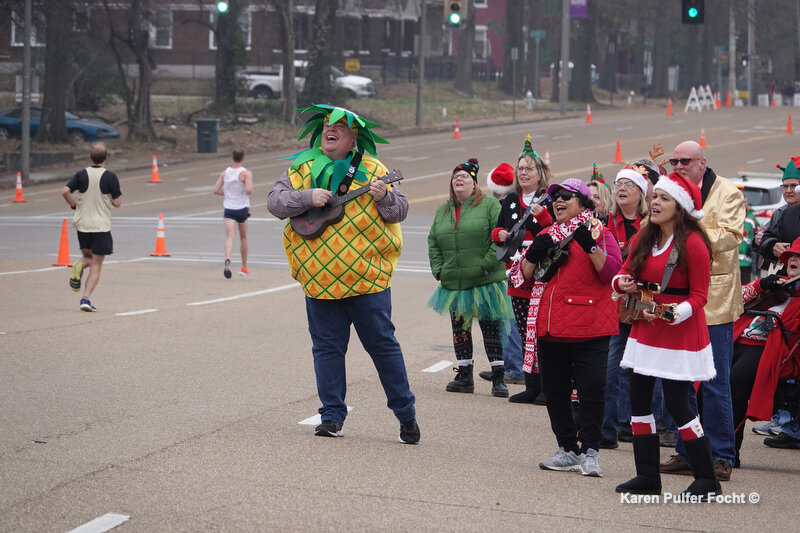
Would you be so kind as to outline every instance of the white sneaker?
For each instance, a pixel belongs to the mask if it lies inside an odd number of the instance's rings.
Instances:
[[[550,458],[539,463],[539,467],[542,469],[558,471],[562,471],[577,472],[581,471],[581,459],[572,451],[566,452],[563,447],[560,447],[556,453]]]
[[[586,453],[579,456],[580,462],[580,470],[583,476],[601,477],[603,476],[602,471],[599,465],[599,459],[598,452],[593,449],[588,449]]]

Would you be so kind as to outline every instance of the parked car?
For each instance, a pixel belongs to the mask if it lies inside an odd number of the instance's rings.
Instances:
[[[111,139],[120,137],[119,132],[113,127],[101,121],[81,118],[69,112],[65,112],[66,126],[70,138],[73,143]],[[22,107],[17,107],[0,113],[0,140],[7,140],[11,138],[21,139],[22,123]],[[30,107],[30,133],[31,137],[35,136],[41,120],[41,108]]]
[[[282,89],[283,71],[282,65],[276,69],[269,71],[246,70],[240,73],[239,79],[250,95],[255,98],[280,98]],[[334,66],[331,66],[331,80],[335,86],[344,90],[352,97],[374,97],[376,93],[371,79],[366,77],[346,74]],[[295,82],[298,91],[302,91],[305,80],[306,61],[295,60]]]
[[[774,211],[786,203],[782,195],[780,174],[775,174],[775,178],[759,177],[750,177],[746,174],[740,174],[740,177],[730,179],[744,194],[748,201],[760,224],[765,224],[772,215]]]

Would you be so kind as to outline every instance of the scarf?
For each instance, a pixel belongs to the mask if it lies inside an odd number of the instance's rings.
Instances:
[[[525,343],[525,350],[522,369],[527,373],[538,373],[538,357],[537,326],[538,314],[542,297],[547,284],[536,279],[531,290],[531,295],[527,321]],[[555,223],[542,231],[550,235],[555,245],[573,233],[577,227],[594,217],[592,211],[585,208],[583,211],[571,219],[563,223]],[[509,279],[516,289],[530,282],[525,279],[521,268],[525,253],[523,252],[513,263],[509,272]],[[598,220],[599,228],[602,232],[602,226]]]

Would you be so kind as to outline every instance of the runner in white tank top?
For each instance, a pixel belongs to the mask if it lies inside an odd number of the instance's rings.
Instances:
[[[252,173],[243,166],[244,151],[240,149],[235,149],[232,154],[233,164],[221,173],[213,189],[214,194],[223,196],[224,218],[226,232],[224,274],[227,279],[231,278],[230,259],[235,238],[235,229],[237,225],[239,230],[242,264],[239,274],[244,277],[250,273],[247,264],[248,247],[247,232],[247,220],[250,215],[249,208],[250,204],[249,196],[252,192]]]

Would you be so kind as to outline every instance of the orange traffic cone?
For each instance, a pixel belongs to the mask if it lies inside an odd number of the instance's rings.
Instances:
[[[716,97],[715,104],[717,109],[721,108],[722,106],[721,98],[721,94],[719,91],[716,93]]]
[[[590,103],[587,103],[586,119],[586,123],[589,124],[589,123],[593,123]]]
[[[63,219],[58,256],[57,257],[57,262],[52,264],[52,266],[71,266],[69,249],[68,228],[68,224],[67,219]]]
[[[623,163],[622,157],[621,154],[621,145],[620,140],[621,139],[617,138],[616,151],[615,158],[613,162],[614,163]]]
[[[157,160],[156,156],[154,155],[153,154],[152,170],[152,174],[151,178],[150,183],[162,183],[162,180],[160,180],[159,175]]]
[[[459,123],[459,122],[458,118],[455,118],[455,122],[453,138],[456,139],[462,138],[461,137]]]
[[[673,116],[673,104],[671,98],[672,97],[668,97],[667,116]]]
[[[550,154],[548,149],[546,149],[545,152],[545,158],[544,163],[549,166],[550,164]]]
[[[776,98],[775,92],[772,92],[772,100],[771,107],[777,107]]]
[[[727,91],[726,101],[725,106],[727,107],[731,107],[731,98],[730,91]]]
[[[701,126],[701,134],[699,144],[703,149],[707,148],[706,141],[704,126]]]
[[[170,256],[172,255],[166,252],[165,235],[163,216],[163,214],[159,214],[159,218],[156,241],[155,248],[155,252],[148,254],[151,256]]]
[[[791,112],[788,116],[786,132],[787,134],[791,134],[793,133],[792,128],[792,121]]]
[[[20,172],[17,172],[16,179],[16,189],[15,198],[12,202],[26,202],[23,193],[22,183],[21,176]]]

